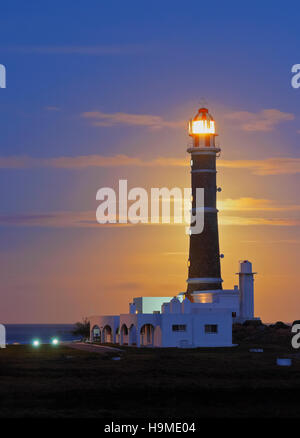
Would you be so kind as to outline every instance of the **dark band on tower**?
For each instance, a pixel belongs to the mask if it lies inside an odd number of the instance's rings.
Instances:
[[[212,117],[206,108],[200,108],[196,116],[189,123],[189,134],[193,140],[192,147],[189,147],[187,151],[191,154],[191,175],[192,197],[192,210],[195,214],[196,204],[196,188],[204,188],[204,228],[201,234],[190,234],[189,261],[187,294],[191,301],[193,293],[222,289],[222,283],[220,267],[219,239],[218,232],[218,211],[216,207],[216,195],[217,191],[216,180],[216,157],[221,149],[215,146],[215,123]]]

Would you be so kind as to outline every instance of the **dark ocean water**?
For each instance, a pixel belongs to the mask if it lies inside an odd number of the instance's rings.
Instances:
[[[57,337],[61,341],[70,341],[75,340],[79,338],[78,336],[74,336],[71,332],[75,325],[69,324],[5,324],[6,330],[6,343],[9,344],[15,343],[26,344],[32,343],[33,339],[39,339],[43,343],[49,343],[53,337]]]

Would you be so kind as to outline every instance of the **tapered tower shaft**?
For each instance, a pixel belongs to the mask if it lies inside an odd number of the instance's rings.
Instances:
[[[188,151],[191,155],[191,175],[192,197],[192,211],[194,215],[196,211],[196,188],[204,188],[204,227],[202,233],[190,235],[188,280],[187,293],[191,298],[192,294],[197,292],[222,289],[222,283],[220,265],[219,238],[218,233],[218,211],[216,207],[216,195],[217,191],[216,180],[216,156],[221,150],[215,146],[215,126],[214,121],[206,108],[200,108],[195,118],[190,121],[189,133],[193,140],[192,147],[188,148]]]

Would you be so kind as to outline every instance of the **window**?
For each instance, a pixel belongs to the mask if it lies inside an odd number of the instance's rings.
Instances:
[[[181,332],[185,332],[186,330],[186,325],[172,325],[172,331],[176,331],[176,332],[180,331]]]
[[[205,145],[206,147],[210,146],[210,136],[209,135],[205,135]]]
[[[205,327],[205,333],[209,333],[214,334],[218,333],[218,325],[214,324],[206,324]]]
[[[232,318],[235,318],[236,316],[236,312],[232,312]]]

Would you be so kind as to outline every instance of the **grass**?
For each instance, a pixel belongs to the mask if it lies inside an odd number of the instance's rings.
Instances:
[[[248,348],[259,345],[247,344],[241,347],[218,349],[141,349],[131,347],[122,347],[123,353],[120,361],[110,360],[114,353],[101,354],[85,352],[71,349],[63,345],[56,346],[44,345],[36,349],[31,346],[10,346],[4,350],[0,350],[0,417],[72,417],[120,418],[129,417],[189,417],[193,418],[212,417],[279,417],[298,417],[300,413],[300,403],[298,399],[300,388],[300,360],[293,359],[293,365],[288,368],[276,366],[277,356],[286,356],[292,353],[285,345],[264,345],[264,353],[250,353]]]

